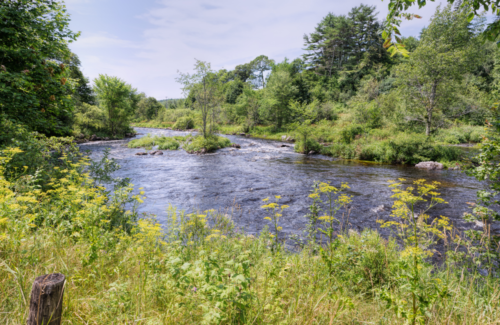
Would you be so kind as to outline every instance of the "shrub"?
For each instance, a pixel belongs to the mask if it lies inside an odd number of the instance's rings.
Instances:
[[[208,152],[212,152],[216,150],[221,148],[228,147],[231,143],[229,139],[224,137],[212,135],[206,138],[200,135],[199,135],[190,140],[192,141],[183,147],[189,153],[196,153],[201,152],[204,148]]]
[[[177,150],[180,146],[178,140],[183,141],[188,137],[164,137],[166,136],[158,137],[151,137],[149,133],[147,136],[137,139],[133,140],[128,143],[128,148],[138,148],[143,147],[150,150],[154,146],[158,146],[158,149],[163,150]]]
[[[323,149],[323,146],[316,141],[316,140],[308,138],[306,142],[307,144],[305,147],[304,144],[303,140],[300,140],[296,143],[294,148],[295,152],[307,154],[311,151],[314,151],[318,153],[321,153]]]
[[[346,144],[350,144],[355,138],[358,135],[362,134],[364,129],[362,125],[356,124],[350,124],[341,129],[340,134],[340,141]]]
[[[194,128],[194,120],[189,116],[186,116],[179,118],[173,126],[172,128],[175,129],[183,130],[192,129]]]

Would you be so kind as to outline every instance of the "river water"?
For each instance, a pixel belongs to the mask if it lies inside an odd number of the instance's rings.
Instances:
[[[469,209],[467,203],[475,200],[477,191],[485,185],[458,171],[447,170],[429,171],[406,166],[388,165],[338,160],[319,155],[309,156],[294,153],[292,147],[281,147],[282,142],[228,135],[230,141],[241,145],[241,149],[229,148],[222,149],[212,154],[200,155],[187,154],[184,150],[167,151],[161,156],[138,156],[134,154],[146,149],[128,149],[125,144],[132,139],[106,142],[92,142],[80,145],[82,150],[89,150],[91,159],[99,159],[106,148],[110,148],[111,155],[122,167],[115,175],[121,177],[129,177],[136,188],[143,187],[147,197],[139,211],[155,214],[161,223],[165,224],[166,210],[169,204],[187,211],[217,209],[231,215],[237,226],[250,234],[257,234],[267,224],[265,210],[260,208],[263,198],[281,195],[280,203],[291,206],[284,213],[282,224],[285,235],[300,234],[306,225],[305,216],[312,201],[308,197],[314,181],[331,182],[335,187],[346,181],[350,187],[348,194],[353,196],[349,221],[352,229],[360,231],[365,228],[378,228],[377,219],[389,219],[392,204],[391,193],[387,181],[404,177],[409,182],[421,178],[442,183],[439,191],[448,203],[436,207],[429,211],[430,216],[443,215],[449,217],[458,229],[470,228],[471,224],[462,222],[461,215]],[[138,138],[147,134],[171,136],[188,134],[183,132],[158,129],[136,128]],[[374,211],[378,206],[380,211]]]

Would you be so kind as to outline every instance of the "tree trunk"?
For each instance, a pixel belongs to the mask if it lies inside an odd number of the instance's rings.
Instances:
[[[27,325],[60,325],[61,321],[63,297],[64,290],[65,276],[59,273],[52,274],[48,274],[37,277],[34,282],[32,287],[29,312],[27,323]]]

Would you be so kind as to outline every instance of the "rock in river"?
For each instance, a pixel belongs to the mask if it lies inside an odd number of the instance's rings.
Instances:
[[[443,164],[436,162],[430,161],[426,161],[428,162],[421,162],[415,165],[416,168],[419,168],[433,170],[441,170],[444,168]]]

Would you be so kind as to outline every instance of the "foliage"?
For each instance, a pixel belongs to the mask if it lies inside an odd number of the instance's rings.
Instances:
[[[48,0],[23,0],[19,1],[7,0],[0,3],[0,29],[2,36],[0,40],[0,114],[5,115],[11,122],[25,124],[29,130],[33,130],[49,135],[68,135],[71,129],[70,125],[73,102],[70,95],[74,86],[68,79],[68,70],[63,61],[69,58],[71,54],[66,44],[77,38],[78,34],[69,30],[69,17],[63,4],[59,2]]]
[[[74,116],[74,122],[73,127],[76,134],[80,134],[89,135],[98,134],[102,133],[107,134],[106,129],[107,129],[106,120],[106,115],[105,111],[98,106],[92,105],[86,103],[82,103],[75,107]]]
[[[192,135],[171,137],[167,136],[159,136],[161,137],[156,136],[152,137],[148,133],[148,135],[140,138],[132,140],[128,142],[128,148],[138,148],[142,147],[148,149],[148,150],[155,146],[160,150],[177,150],[180,146],[180,142],[190,141],[189,140]]]
[[[136,119],[142,120],[147,119],[149,120],[158,117],[160,111],[164,109],[164,106],[160,103],[153,97],[143,97],[137,104],[137,108],[135,112]]]
[[[201,112],[202,126],[202,132],[204,137],[208,139],[213,132],[212,127],[206,128],[209,126],[215,126],[218,109],[223,98],[219,81],[222,76],[211,69],[210,63],[196,60],[195,67],[195,73],[191,74],[180,74],[177,81],[183,85],[183,91],[192,95],[195,100],[193,105]]]
[[[408,57],[408,50],[405,49],[404,43],[398,35],[401,36],[399,29],[402,19],[411,20],[415,18],[420,19],[419,15],[412,14],[404,12],[415,4],[414,1],[408,0],[400,1],[390,0],[388,6],[389,10],[382,35],[385,40],[384,45],[393,56],[398,53]],[[484,14],[481,9],[487,12],[491,9],[494,15],[498,15],[498,8],[496,3],[486,0],[462,0],[458,1],[452,0],[448,0],[449,5],[454,4],[456,9],[467,12],[467,19],[470,23],[476,17],[480,17]],[[500,33],[500,23],[495,20],[487,25],[487,26],[482,32],[482,36],[489,41],[496,41]],[[419,9],[426,5],[428,1],[424,0],[418,2]],[[394,37],[395,41],[391,38]]]
[[[193,129],[195,125],[194,124],[194,120],[189,116],[185,116],[179,118],[172,127],[174,129],[185,130],[189,129]]]
[[[281,243],[279,243],[283,240],[279,238],[279,235],[282,230],[282,226],[279,226],[281,220],[283,216],[283,211],[290,206],[286,205],[279,205],[279,201],[281,198],[281,196],[275,196],[275,202],[269,202],[269,198],[262,199],[266,203],[261,208],[265,209],[269,215],[263,218],[265,220],[269,220],[271,223],[273,233],[270,233],[269,236],[273,239],[273,243],[272,247],[273,251],[279,251],[281,248]]]
[[[446,241],[452,229],[448,218],[441,216],[429,222],[429,216],[425,213],[435,205],[446,203],[436,192],[439,182],[428,183],[423,179],[414,181],[412,186],[403,187],[404,178],[397,181],[392,181],[390,186],[393,190],[395,200],[391,216],[397,221],[379,221],[383,227],[397,227],[397,233],[405,243],[405,248],[401,255],[408,260],[403,262],[397,272],[401,274],[401,279],[404,284],[399,295],[395,297],[390,290],[382,290],[381,297],[388,303],[387,308],[393,308],[397,314],[406,319],[412,324],[425,323],[430,308],[440,300],[448,295],[448,289],[445,283],[441,283],[440,279],[431,275],[429,279],[424,280],[420,273],[422,268],[421,266],[429,257],[433,256],[433,252],[430,248],[439,240]],[[407,304],[403,295],[406,291],[411,297],[411,304]],[[420,208],[419,212],[416,207]]]
[[[105,124],[110,135],[115,136],[123,136],[125,132],[129,132],[129,121],[133,114],[136,106],[135,97],[136,90],[119,78],[105,75],[101,75],[93,81],[95,85],[94,89],[98,99],[100,108],[105,112]]]
[[[182,147],[189,153],[195,153],[212,152],[216,150],[230,146],[231,143],[229,139],[221,136],[211,135],[213,136],[206,137],[200,136],[196,136],[192,138],[190,142]]]

